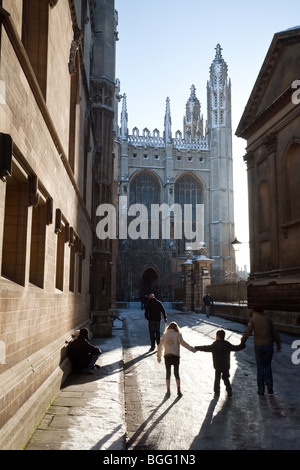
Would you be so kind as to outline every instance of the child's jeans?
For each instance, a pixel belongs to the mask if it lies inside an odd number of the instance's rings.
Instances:
[[[215,374],[214,391],[215,394],[218,395],[220,394],[220,381],[221,377],[224,382],[226,389],[227,392],[231,392],[231,387],[229,379],[230,373],[229,375],[229,370],[224,371],[220,370],[215,370]]]

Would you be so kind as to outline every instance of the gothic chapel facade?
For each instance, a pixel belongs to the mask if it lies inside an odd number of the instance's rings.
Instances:
[[[222,56],[222,49],[218,43],[215,56],[210,68],[210,75],[207,84],[207,120],[204,128],[200,102],[196,95],[196,87],[192,85],[189,99],[186,104],[186,112],[183,123],[183,133],[178,130],[172,138],[170,99],[166,100],[163,137],[157,128],[151,133],[146,127],[141,133],[136,127],[132,131],[132,135],[128,133],[127,95],[123,94],[120,134],[119,174],[119,193],[123,201],[127,201],[127,209],[135,203],[144,204],[150,212],[150,204],[178,204],[183,208],[185,204],[202,204],[204,208],[204,241],[207,247],[207,257],[213,259],[211,276],[215,282],[230,277],[235,270],[234,252],[231,243],[234,238],[233,182],[231,107],[231,83],[229,78],[227,65]],[[180,239],[175,238],[171,223],[170,238],[150,239],[119,239],[117,294],[118,300],[134,300],[153,290],[162,300],[180,300],[182,296],[181,265],[186,259],[185,252],[188,244],[184,236]],[[119,209],[124,212],[124,207]]]

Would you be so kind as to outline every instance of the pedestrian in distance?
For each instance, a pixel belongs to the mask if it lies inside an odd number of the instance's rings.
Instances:
[[[211,345],[203,346],[196,346],[195,348],[197,351],[212,352],[213,364],[215,371],[214,391],[214,395],[217,399],[220,394],[220,381],[222,377],[227,393],[230,398],[232,395],[232,389],[229,378],[230,376],[230,353],[233,351],[238,351],[245,348],[245,344],[232,345],[229,341],[225,340],[225,330],[218,330],[216,333],[216,339]]]
[[[264,309],[260,306],[253,306],[253,314],[246,329],[245,330],[241,340],[244,345],[253,330],[254,334],[254,345],[257,368],[257,377],[258,395],[263,396],[265,391],[265,385],[267,386],[268,394],[273,394],[273,383],[272,364],[271,366],[273,355],[273,343],[276,342],[277,346],[277,351],[280,352],[281,348],[281,342],[280,337],[271,319],[264,314]]]
[[[167,322],[167,317],[165,309],[162,303],[157,299],[156,299],[154,294],[150,294],[149,299],[145,308],[145,317],[148,321],[150,340],[151,345],[149,351],[153,351],[155,348],[155,343],[159,346],[160,340],[160,327],[161,317],[163,316],[165,323]]]
[[[93,345],[89,341],[89,333],[87,328],[83,328],[76,331],[74,337],[73,341],[69,344],[69,349],[68,353],[70,358],[73,370],[83,374],[90,375],[92,374],[92,369],[97,369],[101,367],[95,363],[97,361],[102,352],[99,348]]]
[[[162,337],[157,351],[157,360],[160,364],[163,350],[164,350],[164,355],[166,371],[166,386],[167,388],[166,397],[170,397],[170,390],[171,368],[173,365],[174,369],[174,374],[176,382],[177,388],[177,394],[180,398],[182,395],[180,384],[179,366],[180,362],[180,345],[191,351],[195,353],[196,349],[187,343],[183,338],[182,334],[178,325],[176,322],[171,322],[166,328],[165,332]]]
[[[203,298],[204,306],[205,304],[205,309],[206,317],[208,318],[210,316],[211,308],[213,304],[213,300],[209,293],[207,293]]]

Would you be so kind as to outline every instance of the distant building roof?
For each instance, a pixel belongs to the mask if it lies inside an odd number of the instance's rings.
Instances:
[[[300,25],[296,26],[295,26],[282,31],[279,32],[282,32],[289,31],[293,30],[300,29]]]

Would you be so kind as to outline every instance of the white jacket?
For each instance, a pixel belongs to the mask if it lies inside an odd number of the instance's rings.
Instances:
[[[161,338],[157,351],[157,359],[160,363],[163,349],[165,349],[165,356],[170,355],[180,356],[180,345],[184,346],[187,349],[195,353],[197,350],[184,341],[182,335],[178,332],[170,328],[167,332],[165,332]]]

